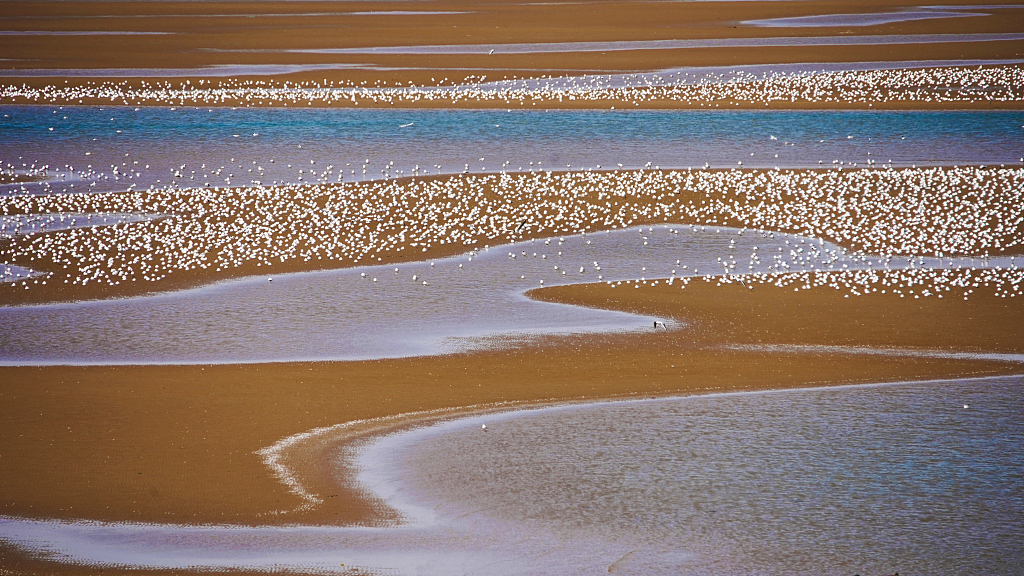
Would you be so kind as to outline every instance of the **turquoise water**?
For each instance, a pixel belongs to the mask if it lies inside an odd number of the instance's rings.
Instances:
[[[1019,164],[1024,156],[1024,112],[728,111],[537,111],[276,109],[1,106],[0,117],[0,161],[19,167],[49,165],[51,182],[0,186],[0,193],[124,190],[131,186],[219,186],[277,182],[348,181],[417,174],[573,169],[652,166],[685,168],[708,165],[720,167],[810,167],[890,162],[897,166],[969,163]]]

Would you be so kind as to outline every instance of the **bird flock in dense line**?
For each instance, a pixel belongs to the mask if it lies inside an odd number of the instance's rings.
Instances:
[[[648,102],[673,102],[702,107],[738,106],[742,104],[768,106],[774,102],[868,104],[909,101],[917,104],[1021,102],[1024,98],[1024,65],[996,65],[992,66],[836,71],[775,72],[761,76],[739,71],[706,75],[693,82],[673,82],[656,74],[627,78],[619,85],[612,82],[612,76],[550,77],[485,83],[485,77],[449,85],[446,77],[427,85],[332,81],[284,82],[269,80],[197,80],[140,82],[137,86],[125,81],[87,82],[81,85],[50,85],[37,87],[26,84],[0,86],[0,102],[21,103],[78,103],[132,105],[157,104],[171,105],[304,106],[343,105],[428,105],[486,103],[511,106],[580,102],[616,103],[636,107]]]
[[[977,288],[990,286],[996,297],[1006,298],[1024,294],[1020,286],[1024,283],[1024,270],[1014,264],[1008,267],[976,268],[968,267],[946,268],[924,268],[819,270],[779,273],[726,274],[719,276],[702,276],[706,282],[715,282],[719,285],[726,284],[743,284],[745,288],[753,289],[755,284],[769,284],[779,287],[793,287],[795,291],[826,287],[847,291],[846,297],[876,293],[897,295],[901,297],[923,298],[932,297],[942,298],[946,295],[962,296],[967,301]],[[692,278],[681,278],[684,287]],[[671,284],[677,279],[670,279],[667,283]]]
[[[8,264],[45,270],[49,273],[5,282],[8,288],[26,289],[49,282],[77,285],[155,282],[184,271],[222,272],[245,266],[268,267],[288,261],[312,268],[375,264],[400,255],[412,258],[435,247],[453,246],[459,250],[517,240],[670,222],[784,231],[834,242],[862,254],[899,255],[980,256],[1017,253],[1024,242],[1024,210],[1018,196],[1024,185],[1024,168],[968,167],[799,171],[795,170],[665,170],[545,172],[447,176],[334,184],[304,184],[226,188],[168,188],[101,194],[18,195],[0,198],[1,215],[72,214],[144,215],[146,220],[22,235],[0,245],[0,259]],[[1008,295],[1016,295],[1021,275],[1002,274]],[[757,281],[789,275],[786,262],[779,262],[771,274],[752,277]],[[858,284],[868,276],[832,277],[831,285]],[[964,282],[934,270],[932,279],[952,286]],[[825,277],[796,276],[786,282],[822,283]],[[810,247],[794,247],[793,257],[812,256]],[[727,265],[723,272],[739,277],[746,271]],[[772,258],[755,252],[750,259]],[[913,269],[907,278],[924,273]]]

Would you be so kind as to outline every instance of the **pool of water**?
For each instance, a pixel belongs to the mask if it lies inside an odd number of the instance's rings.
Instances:
[[[467,529],[505,531],[507,543],[522,537],[537,547],[540,533],[550,538],[549,548],[585,537],[607,544],[607,572],[650,574],[798,574],[886,573],[963,575],[1020,573],[1024,568],[1024,554],[1018,544],[1024,536],[1024,425],[1012,414],[1024,407],[1021,377],[989,380],[729,395],[597,405],[473,418],[387,439],[364,453],[364,480],[419,522],[456,522]]]
[[[315,570],[327,574],[358,568],[392,574],[618,574],[706,576],[728,574],[736,576],[850,574],[1018,574],[1024,571],[1024,425],[1017,416],[1024,407],[1024,377],[731,394],[603,403],[493,414],[457,420],[386,437],[364,448],[359,457],[364,485],[406,515],[408,522],[399,527],[361,528],[298,526],[262,528],[34,521],[0,517],[1,540],[55,559],[87,565]]]
[[[864,265],[833,246],[781,234],[738,234],[736,230],[664,226],[523,242],[438,261],[283,275],[254,277],[191,290],[146,297],[53,305],[0,307],[0,363],[165,363],[342,360],[411,356],[463,350],[479,344],[481,338],[519,338],[548,334],[650,329],[653,318],[533,301],[522,294],[530,288],[571,283],[722,273],[726,269],[719,257],[746,270],[755,245],[760,246],[759,271],[780,267]],[[801,261],[788,253],[787,241],[802,241],[818,255]],[[777,259],[768,252],[786,246],[785,258]]]
[[[5,264],[0,264],[0,282],[11,282],[20,280],[25,278],[36,277],[46,277],[46,274],[26,268],[21,266]]]
[[[946,259],[897,257],[882,259],[851,254],[832,244],[786,234],[699,226],[657,226],[562,237],[503,245],[443,260],[247,278],[190,290],[124,299],[0,308],[0,364],[179,363],[351,360],[437,354],[507,344],[541,335],[653,329],[654,318],[529,300],[523,292],[534,287],[601,281],[639,281],[618,286],[631,290],[657,279],[757,272],[883,268],[1016,267],[1011,257]]]

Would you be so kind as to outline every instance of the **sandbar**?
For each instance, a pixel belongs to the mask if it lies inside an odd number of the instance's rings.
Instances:
[[[64,4],[4,2],[0,24],[0,55],[12,72],[25,69],[25,77],[7,76],[5,84],[36,86],[84,86],[96,80],[82,75],[86,70],[122,70],[130,85],[170,82],[176,86],[195,85],[204,79],[218,78],[225,67],[255,65],[267,67],[263,72],[235,75],[233,81],[280,81],[407,86],[466,84],[503,79],[648,72],[691,66],[729,66],[757,64],[1016,59],[1024,57],[1020,40],[978,41],[972,35],[1024,33],[1019,5],[981,5],[973,12],[958,8],[959,17],[879,23],[871,26],[791,27],[759,27],[744,22],[784,18],[811,18],[826,14],[901,14],[917,7],[897,0],[873,0],[869,2],[811,0],[786,2],[709,2],[663,3],[603,2],[584,5],[527,2],[488,4],[456,1],[391,3],[386,11],[370,12],[359,2],[318,2],[313,6],[291,2],[231,2],[208,4],[189,2],[137,2]],[[621,43],[622,49],[528,53],[437,54],[329,53],[338,50],[365,50],[377,47],[547,44],[566,43]],[[859,35],[891,36],[875,45],[787,46],[735,46],[731,40]],[[629,42],[644,43],[665,41],[718,42],[726,45],[669,49],[629,49]],[[956,35],[939,42],[898,43],[900,36]],[[145,72],[152,69],[173,69],[177,72],[164,78]],[[682,103],[656,102],[650,107],[683,108]],[[540,101],[539,107],[571,107],[562,102]],[[575,107],[607,107],[607,102],[583,102]],[[41,70],[59,71],[51,78],[33,77]],[[811,103],[792,102],[791,107],[816,107]],[[829,107],[860,106],[856,103],[834,103]],[[141,79],[131,79],[132,70],[139,70]],[[195,75],[181,76],[191,68]]]
[[[270,472],[256,452],[290,435],[343,422],[472,405],[550,402],[851,383],[1012,374],[1021,372],[1019,363],[888,355],[785,353],[734,348],[728,345],[806,344],[1013,352],[1024,352],[1024,299],[999,298],[982,293],[970,301],[900,298],[893,294],[846,298],[830,289],[795,292],[786,288],[694,282],[683,290],[665,285],[628,291],[603,284],[551,288],[532,293],[533,297],[624,310],[642,310],[687,320],[693,328],[676,331],[653,330],[641,336],[559,337],[525,347],[447,356],[365,362],[192,366],[6,367],[0,427],[11,432],[0,439],[0,484],[5,488],[0,514],[24,517],[186,523],[274,524],[311,523],[367,525],[390,520],[389,511],[346,483],[344,471],[325,468],[333,453],[308,454],[304,473],[325,503],[310,510],[275,515],[304,503]]]
[[[851,298],[847,292],[824,287],[807,290],[765,283],[750,286],[713,279],[681,285],[664,282],[639,288],[592,284],[536,289],[530,298],[646,314],[675,321],[684,328],[645,333],[550,337],[493,349],[441,356],[367,361],[166,366],[5,366],[0,384],[0,514],[27,518],[175,523],[376,525],[395,521],[394,513],[352,484],[352,471],[332,464],[345,443],[311,447],[297,462],[308,488],[324,502],[311,508],[271,471],[257,452],[287,437],[325,426],[426,411],[454,414],[468,406],[500,408],[575,401],[875,382],[1020,374],[1020,363],[981,356],[1024,353],[1024,299],[997,294],[995,286],[977,285],[970,300],[874,292]],[[205,67],[256,64],[326,67],[269,75],[275,81],[409,84],[470,83],[524,77],[646,72],[690,66],[912,60],[1010,60],[1024,58],[1020,40],[851,46],[724,47],[532,54],[324,54],[313,50],[405,45],[690,40],[780,36],[782,29],[740,25],[740,21],[899,11],[913,6],[892,0],[656,3],[606,2],[586,6],[522,3],[498,5],[457,2],[395,2],[377,14],[361,3],[234,2],[0,3],[0,56],[11,69],[76,69],[76,77],[5,77],[4,84],[85,86],[96,79],[77,75],[82,69],[195,69],[195,75],[125,80],[129,86],[164,80],[180,86],[205,80]],[[1017,8],[977,7],[990,15],[880,23],[873,26],[785,29],[785,35],[856,34],[1012,34],[1024,32]],[[217,275],[201,269],[149,285],[55,287],[4,293],[5,305],[128,296],[195,286],[266,271],[248,264]],[[29,557],[3,544],[0,559],[4,574],[95,573],[95,569],[57,564]],[[451,244],[416,253],[415,258],[439,258],[465,251],[466,244]],[[889,103],[887,108],[994,107],[989,103],[925,104]],[[793,102],[778,107],[859,108],[868,104]],[[294,262],[273,267],[274,273],[319,269],[321,263]],[[539,107],[608,107],[609,101],[540,103]],[[414,257],[395,248],[378,262],[403,262]],[[477,233],[470,240],[498,242],[508,236]],[[716,215],[714,224],[746,225],[741,219]],[[864,247],[863,239],[836,238],[853,249]],[[636,217],[630,224],[664,223],[666,219]],[[647,107],[687,107],[681,103],[650,102]],[[143,572],[105,566],[107,574]],[[1019,226],[1000,238],[1016,243]],[[9,250],[19,239],[4,239],[0,249]],[[842,353],[843,347],[881,353]],[[236,81],[266,80],[269,76],[253,75]],[[518,238],[544,237],[539,229]],[[942,352],[980,355],[941,357]],[[802,231],[797,222],[782,231]]]

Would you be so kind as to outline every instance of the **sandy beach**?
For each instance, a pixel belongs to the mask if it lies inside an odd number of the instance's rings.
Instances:
[[[36,519],[183,524],[380,526],[399,520],[394,510],[356,484],[353,468],[335,464],[356,443],[379,434],[466,414],[581,401],[1017,374],[1024,370],[1010,355],[1024,354],[1024,306],[1016,264],[966,278],[939,278],[914,271],[821,272],[816,278],[786,271],[746,276],[651,277],[624,283],[594,282],[533,288],[526,293],[533,300],[648,315],[670,323],[644,332],[551,336],[490,342],[484,349],[433,356],[359,361],[208,364],[4,366],[0,372],[0,516]],[[780,64],[986,61],[985,66],[920,66],[921,77],[942,77],[909,97],[895,89],[859,100],[835,100],[863,78],[898,78],[900,71],[831,77],[824,96],[768,99],[720,92],[711,100],[641,88],[625,97],[563,99],[546,92],[512,101],[469,95],[446,101],[416,97],[302,100],[302,107],[432,108],[703,109],[1021,110],[1024,99],[959,94],[940,101],[959,77],[1016,79],[1024,53],[1024,40],[973,37],[1024,34],[1023,5],[991,6],[982,0],[950,3],[949,11],[979,13],[860,25],[772,27],[747,21],[843,14],[895,14],[920,8],[897,0],[801,0],[786,2],[739,2],[554,4],[470,2],[160,2],[0,3],[0,85],[19,90],[0,104],[283,106],[287,100],[234,95],[215,101],[152,96],[154,85],[189,91],[244,86],[436,87],[528,78],[643,73],[692,67]],[[194,288],[244,277],[435,260],[519,241],[651,225],[724,226],[821,238],[856,253],[934,257],[1023,255],[1019,166],[889,168],[868,163],[844,169],[623,170],[549,171],[391,177],[365,182],[131,190],[116,193],[1,196],[4,216],[68,213],[157,214],[151,222],[0,237],[1,262],[48,274],[0,283],[0,305],[12,306],[122,298]],[[0,576],[48,574],[169,574],[175,571],[106,566],[100,569],[53,562],[0,542]],[[259,452],[293,435],[354,421],[368,423],[290,452],[288,464],[315,505],[277,477]],[[649,42],[865,36],[889,36],[880,43],[659,48]],[[608,50],[513,51],[509,46],[557,42],[622,42]],[[494,53],[418,53],[401,47],[495,45]],[[0,184],[37,181],[40,177],[4,169]],[[962,40],[900,42],[900,36],[963,35]],[[117,96],[78,96],[106,82]],[[346,215],[330,224],[313,217],[319,212]],[[259,242],[239,231],[259,225]]]

